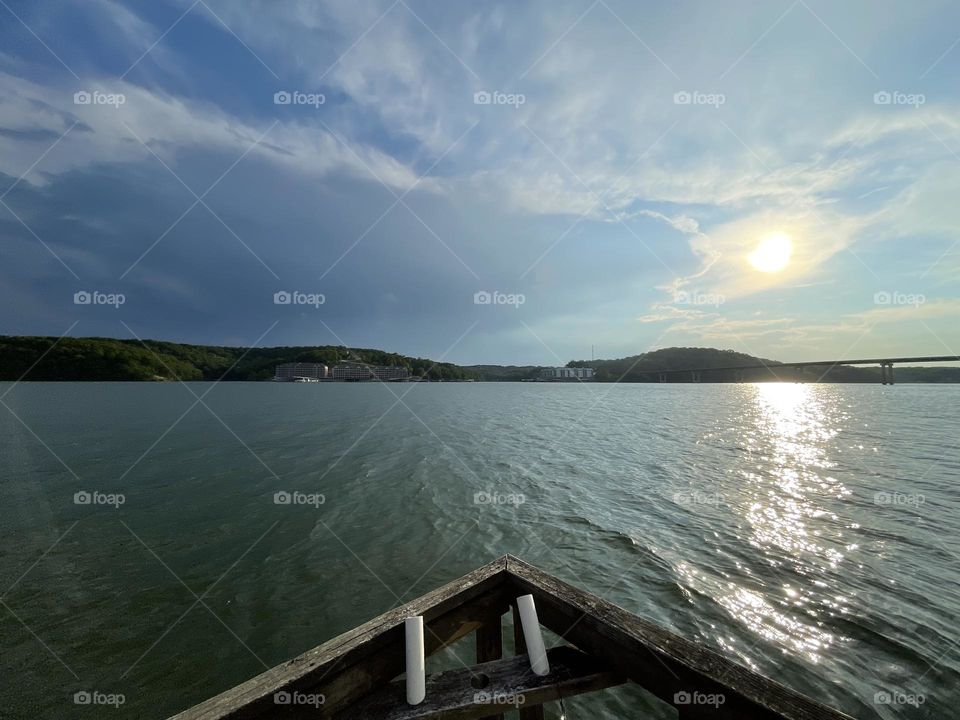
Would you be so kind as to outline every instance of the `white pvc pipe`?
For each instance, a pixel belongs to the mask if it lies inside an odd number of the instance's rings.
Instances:
[[[540,677],[549,674],[550,670],[533,596],[529,594],[517,598],[517,606],[519,611],[523,632],[528,654],[533,672]]]
[[[405,618],[406,675],[406,696],[408,704],[417,705],[425,699],[425,671],[424,648],[423,616]]]

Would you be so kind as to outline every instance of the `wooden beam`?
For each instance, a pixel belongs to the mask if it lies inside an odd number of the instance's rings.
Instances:
[[[490,616],[480,627],[476,632],[476,660],[478,664],[499,660],[503,657],[502,613],[497,613]],[[504,714],[496,714],[483,717],[483,720],[504,720]]]
[[[396,681],[373,693],[336,716],[336,720],[425,720],[441,718],[445,720],[472,720],[487,716],[492,708],[513,709],[614,686],[624,682],[624,677],[612,671],[605,665],[571,647],[557,647],[547,652],[552,671],[543,677],[533,674],[526,655],[476,665],[470,668],[460,668],[429,676],[426,682],[426,699],[415,707],[406,704],[403,681]]]
[[[428,655],[478,629],[481,619],[498,609],[504,613],[508,607],[505,558],[500,558],[404,605],[387,612],[243,683],[176,715],[172,720],[211,720],[273,717],[282,710],[285,717],[296,714],[297,708],[276,705],[274,695],[281,692],[322,693],[326,699],[319,711],[309,706],[303,710],[312,712],[311,717],[328,717],[337,710],[402,673],[404,648],[403,619],[410,616],[423,615],[425,623],[425,648]]]
[[[665,630],[597,596],[568,584],[512,556],[507,556],[507,571],[514,584],[516,595],[533,593],[541,623],[562,638],[595,657],[602,658],[631,680],[677,708],[683,718],[703,718],[714,720],[853,720],[847,716],[733,662],[708,649]],[[722,705],[703,702],[683,703],[687,697],[708,700],[711,695],[722,700]]]

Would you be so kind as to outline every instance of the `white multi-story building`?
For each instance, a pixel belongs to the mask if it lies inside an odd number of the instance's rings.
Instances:
[[[377,366],[357,364],[339,365],[332,368],[332,379],[336,381],[398,381],[407,380],[410,375],[408,368],[394,366]]]
[[[275,379],[279,381],[293,381],[299,378],[305,378],[318,380],[327,379],[328,375],[328,369],[326,365],[318,363],[287,363],[276,366]]]
[[[593,380],[594,370],[591,368],[552,367],[541,369],[540,379],[544,381],[576,381]]]

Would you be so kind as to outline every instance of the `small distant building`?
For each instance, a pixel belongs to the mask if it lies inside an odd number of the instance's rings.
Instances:
[[[331,376],[334,381],[379,381],[384,382],[409,380],[410,374],[408,368],[397,366],[377,366],[357,364],[334,366],[331,370]]]
[[[556,382],[561,381],[589,381],[593,380],[594,372],[594,368],[562,367],[542,368],[540,375],[540,380]]]
[[[287,363],[276,366],[275,379],[279,381],[291,382],[303,378],[314,380],[323,380],[328,378],[328,366],[318,363]]]

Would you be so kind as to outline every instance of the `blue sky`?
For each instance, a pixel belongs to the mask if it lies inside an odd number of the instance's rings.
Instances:
[[[778,359],[960,353],[960,89],[960,6],[950,2],[628,2],[624,0],[509,2],[167,0],[155,3],[2,1],[0,9],[0,333],[140,337],[229,345],[348,344],[468,363],[560,364],[572,359],[622,356],[671,345],[713,345]],[[779,272],[761,273],[746,258],[763,239],[779,231],[792,239],[790,263]],[[76,304],[77,292],[100,293],[88,304]],[[324,303],[297,304],[312,293]]]

